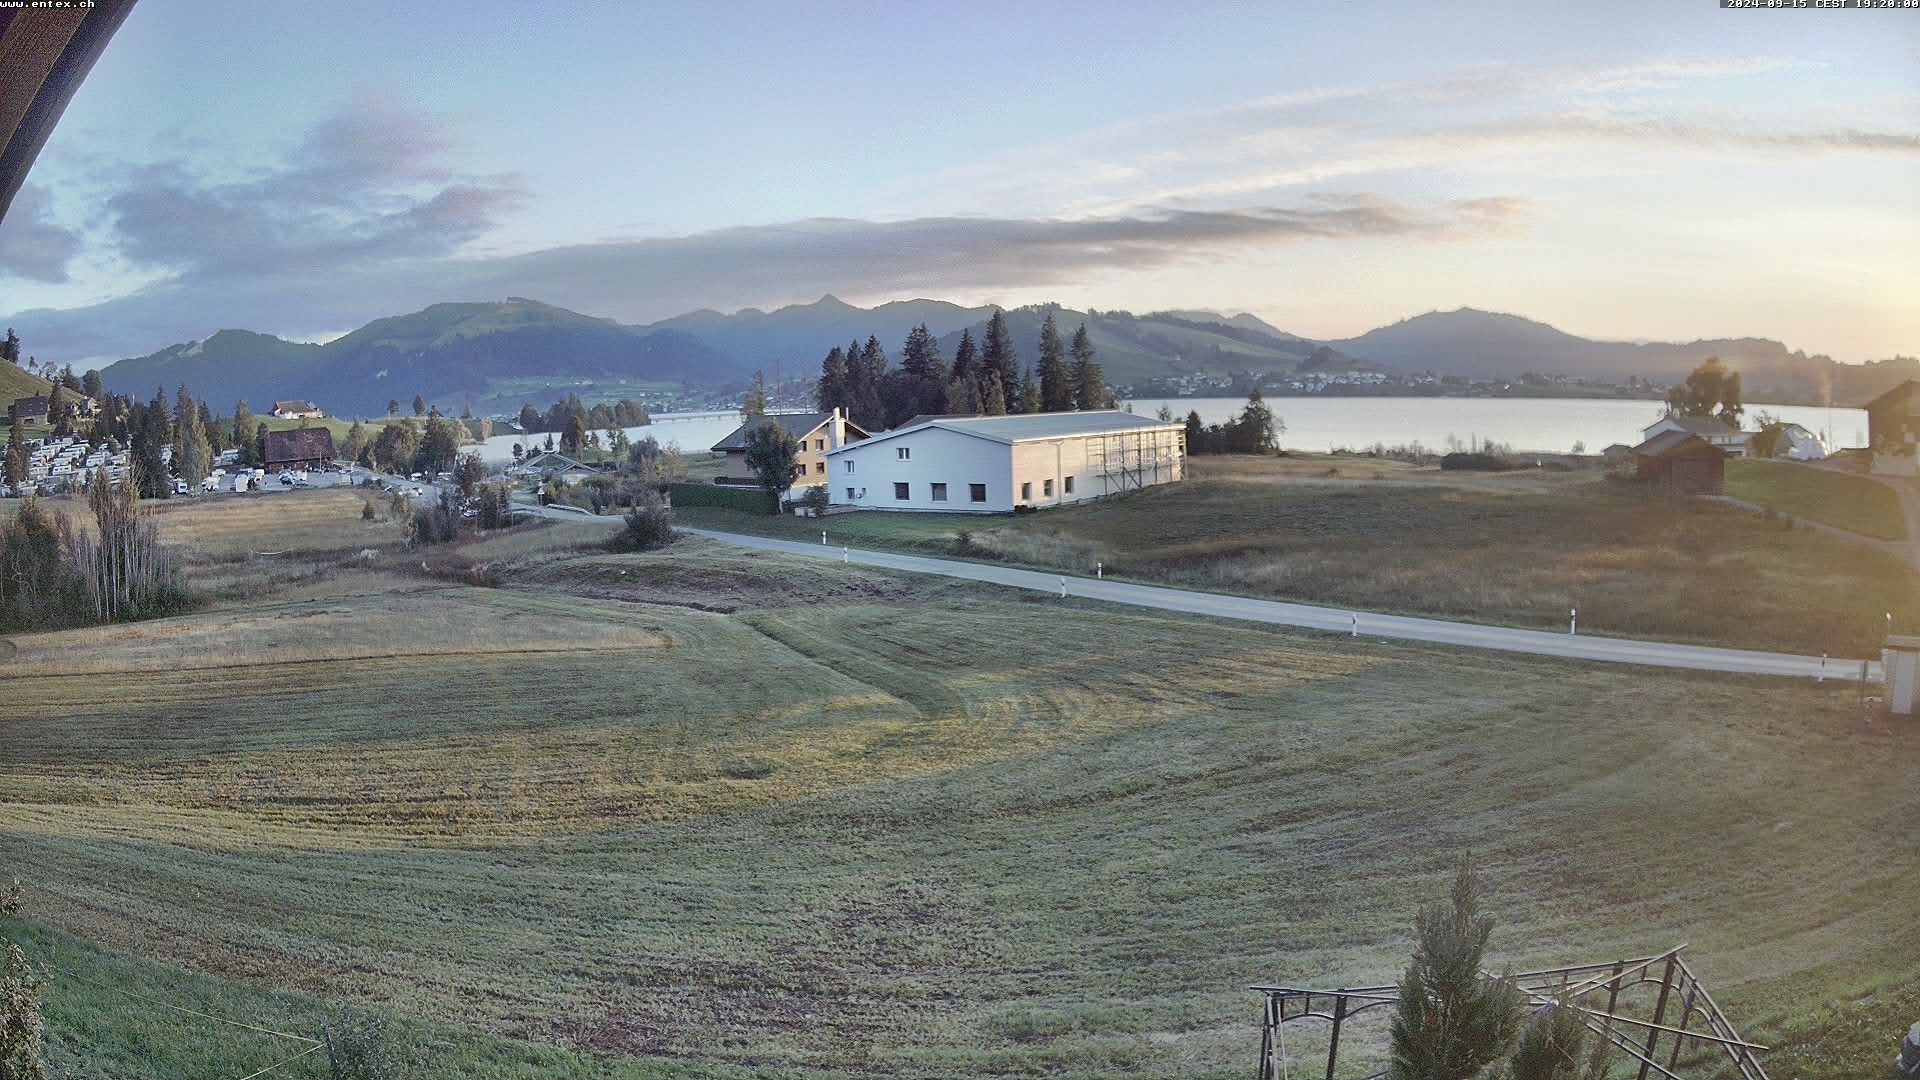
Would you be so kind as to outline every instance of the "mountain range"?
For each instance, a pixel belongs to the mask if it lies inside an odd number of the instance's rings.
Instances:
[[[809,377],[829,347],[874,335],[892,352],[913,326],[927,324],[950,356],[964,328],[980,337],[994,309],[919,298],[860,308],[829,295],[816,302],[772,310],[696,311],[643,326],[625,325],[528,299],[438,304],[414,313],[383,318],[321,346],[231,329],[113,364],[103,373],[111,389],[145,396],[157,386],[187,385],[215,402],[244,398],[259,408],[279,398],[311,398],[337,415],[378,415],[394,400],[407,405],[416,393],[450,412],[469,405],[482,413],[513,412],[525,401],[542,406],[570,392],[597,399],[740,387],[754,370]],[[1619,381],[1635,376],[1661,383],[1679,380],[1706,356],[1717,355],[1742,374],[1751,400],[1855,402],[1916,371],[1910,359],[1846,366],[1760,338],[1653,343],[1594,341],[1521,317],[1466,308],[1420,315],[1347,339],[1317,340],[1292,334],[1249,314],[1177,309],[1141,315],[1036,305],[1005,310],[1023,364],[1034,360],[1040,323],[1051,312],[1064,336],[1085,323],[1111,382],[1125,384],[1181,375],[1269,374],[1366,370],[1507,379],[1530,373]]]

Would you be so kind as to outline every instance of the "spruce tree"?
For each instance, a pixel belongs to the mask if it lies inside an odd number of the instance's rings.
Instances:
[[[849,369],[855,374],[850,412],[856,424],[867,430],[877,430],[886,423],[886,412],[881,390],[887,373],[888,358],[876,336],[871,336],[860,350],[857,363],[849,361]]]
[[[175,441],[177,446],[174,464],[177,475],[188,484],[190,489],[196,491],[211,469],[211,455],[209,442],[201,425],[200,411],[191,400],[183,386],[180,397],[180,417],[176,427]]]
[[[836,408],[844,410],[847,406],[847,384],[849,376],[845,354],[841,347],[835,345],[822,361],[821,372],[816,388],[816,403],[821,412],[829,412]]]
[[[246,400],[242,399],[236,402],[229,430],[229,443],[240,450],[239,464],[250,468],[261,464],[254,452],[253,440],[254,420]]]
[[[1503,1075],[1505,1080],[1605,1080],[1611,1054],[1607,1039],[1595,1037],[1590,1046],[1586,1014],[1572,1002],[1558,1001],[1533,1016],[1520,1036],[1517,1047]]]
[[[1024,410],[1054,412],[1068,411],[1074,408],[1074,393],[1069,378],[1065,347],[1058,332],[1053,315],[1050,311],[1043,322],[1040,332],[1038,348],[1039,407]]]
[[[424,399],[420,394],[416,394],[412,403],[412,412],[415,417],[419,417],[424,415],[426,411],[426,403]]]
[[[5,479],[9,485],[16,488],[25,482],[28,474],[29,460],[26,448],[26,436],[21,414],[15,410],[12,415],[5,460]]]
[[[20,340],[13,328],[9,327],[6,331],[3,339],[0,339],[0,360],[18,366],[20,362]]]
[[[1004,404],[1009,407],[1014,404],[1009,398],[1017,389],[1020,377],[1017,354],[1004,313],[997,309],[990,319],[981,349],[981,361],[984,371],[998,379]]]
[[[979,411],[981,415],[994,416],[1006,415],[1008,411],[1006,397],[998,372],[988,371],[983,376],[984,392],[981,398]]]
[[[1114,408],[1114,401],[1106,385],[1103,372],[1086,326],[1083,322],[1073,337],[1071,348],[1072,361],[1068,377],[1072,387],[1073,407],[1082,410],[1098,410]]]
[[[955,380],[974,384],[978,386],[980,371],[980,362],[976,346],[971,334],[970,328],[963,329],[961,338],[957,346],[950,376]]]
[[[750,418],[766,415],[768,408],[768,400],[764,372],[757,370],[743,399],[742,414]]]
[[[1023,373],[1017,406],[1020,413],[1036,413],[1042,411],[1043,400],[1041,392],[1035,378],[1032,366],[1028,366]]]
[[[1417,939],[1412,962],[1400,983],[1397,1010],[1390,1027],[1391,1051],[1388,1080],[1472,1080],[1508,1055],[1520,1031],[1521,1015],[1517,991],[1509,981],[1484,974],[1485,950],[1496,920],[1480,910],[1481,884],[1469,856],[1463,858],[1447,902],[1423,906],[1416,923]]]

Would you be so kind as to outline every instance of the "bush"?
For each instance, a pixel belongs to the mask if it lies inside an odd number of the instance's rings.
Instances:
[[[462,531],[462,518],[457,501],[451,493],[443,491],[436,503],[416,510],[412,518],[409,540],[412,546],[426,546],[451,542],[459,538]]]
[[[380,1018],[344,1010],[328,1018],[322,1025],[321,1036],[326,1059],[328,1080],[388,1080],[400,1076],[400,1064],[392,1054],[387,1022]]]
[[[1505,457],[1490,453],[1474,452],[1453,452],[1442,456],[1440,463],[1440,469],[1458,471],[1509,471],[1520,467],[1516,463]]]
[[[377,516],[377,510],[371,498],[367,498],[363,503],[361,514],[361,520],[369,522],[376,520]]]
[[[825,485],[812,485],[807,488],[802,502],[816,517],[824,515],[830,504],[829,496]]]
[[[756,514],[768,513],[772,505],[771,499],[764,491],[726,488],[707,484],[685,483],[672,483],[665,486],[674,506],[707,506],[738,510]]]
[[[46,976],[27,963],[24,953],[18,946],[8,943],[0,951],[0,1076],[10,1080],[47,1080],[48,1074],[42,1050],[43,1023],[40,1010],[40,995],[46,984]]]
[[[625,516],[625,527],[615,538],[612,544],[617,550],[654,550],[669,545],[675,537],[671,519],[671,512],[657,494],[636,503]]]

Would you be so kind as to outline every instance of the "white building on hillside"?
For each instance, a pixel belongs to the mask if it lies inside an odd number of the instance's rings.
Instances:
[[[1745,456],[1748,452],[1752,433],[1743,431],[1714,417],[1680,415],[1669,413],[1642,430],[1643,442],[1671,430],[1697,436],[1730,455]]]
[[[829,497],[836,503],[870,509],[1004,513],[1021,506],[1037,508],[1074,503],[1184,478],[1184,426],[1111,410],[982,417],[934,418],[829,450]]]

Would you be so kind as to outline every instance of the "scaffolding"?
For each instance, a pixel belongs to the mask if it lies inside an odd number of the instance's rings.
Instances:
[[[1691,1076],[1725,1075],[1745,1080],[1768,1080],[1755,1055],[1768,1048],[1742,1039],[1697,976],[1680,957],[1685,944],[1659,954],[1636,959],[1564,966],[1506,975],[1533,1012],[1567,1006],[1583,1013],[1586,1027],[1613,1048],[1616,1068],[1623,1063],[1626,1071],[1607,1073],[1644,1080],[1689,1080],[1679,1069],[1721,1067],[1717,1073],[1695,1072]],[[1262,1080],[1294,1080],[1307,1077],[1336,1080],[1343,1030],[1364,1012],[1398,1004],[1399,988],[1393,985],[1326,990],[1262,984],[1252,988],[1266,997],[1258,1077]],[[1323,1070],[1296,1070],[1287,1053],[1286,1026],[1310,1019],[1328,1023]],[[1388,1074],[1383,1071],[1367,1075],[1364,1080],[1380,1080]]]
[[[1135,429],[1101,433],[1089,437],[1088,460],[1103,486],[1102,493],[1107,495],[1183,479],[1186,453],[1184,428],[1178,427]]]

